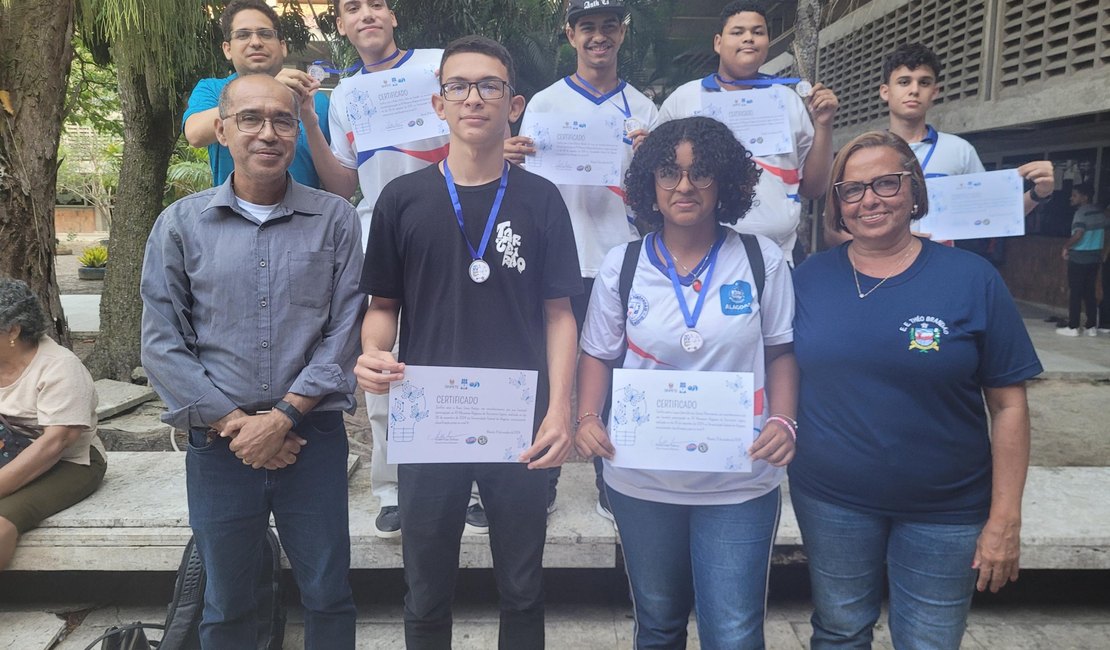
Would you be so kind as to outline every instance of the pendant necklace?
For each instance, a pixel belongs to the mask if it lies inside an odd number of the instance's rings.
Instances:
[[[912,240],[899,259],[893,270],[879,281],[878,283],[866,292],[862,291],[859,279],[859,275],[855,265],[852,261],[849,254],[849,262],[852,267],[858,298],[863,299],[867,297],[881,286],[890,278],[897,273],[913,249],[913,244]]]

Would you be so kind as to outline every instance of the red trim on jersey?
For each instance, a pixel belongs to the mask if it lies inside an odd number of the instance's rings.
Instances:
[[[754,393],[754,414],[758,416],[762,414],[764,411],[765,389],[761,388]]]
[[[752,160],[766,171],[778,176],[784,183],[791,184],[799,184],[801,179],[799,171],[795,169],[778,168],[757,159]]]
[[[669,364],[653,356],[636,345],[629,339],[627,338],[628,350],[640,357],[654,362],[663,366],[674,367],[672,364]]]
[[[423,151],[410,150],[398,148],[396,150],[429,163],[438,163],[446,158],[449,150],[449,144],[445,144],[435,149]]]

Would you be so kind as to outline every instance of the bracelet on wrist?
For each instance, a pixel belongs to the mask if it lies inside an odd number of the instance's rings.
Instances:
[[[1048,201],[1052,197],[1051,193],[1047,196],[1041,196],[1037,194],[1033,186],[1028,192],[1030,199],[1035,203],[1042,203]]]
[[[577,429],[585,419],[592,417],[598,418],[600,420],[600,416],[598,413],[592,412],[587,411],[578,416],[575,422],[575,428]]]
[[[784,415],[772,415],[767,418],[767,422],[776,422],[783,426],[790,434],[795,443],[797,439],[797,421]]]

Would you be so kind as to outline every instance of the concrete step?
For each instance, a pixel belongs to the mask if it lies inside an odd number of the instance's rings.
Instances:
[[[89,499],[44,521],[41,527],[22,536],[11,569],[46,571],[176,571],[182,550],[189,537],[183,452],[110,452],[108,474],[100,490]],[[1031,468],[1023,508],[1023,569],[1110,569],[1110,502],[1103,496],[1110,492],[1110,468],[1072,467]],[[549,520],[544,566],[555,568],[604,568],[617,566],[618,538],[611,524],[594,512],[596,498],[592,465],[571,462],[565,466],[559,492],[558,509]],[[377,511],[376,498],[370,493],[369,470],[351,461],[350,519],[353,568],[401,568],[401,539],[383,540],[374,536],[373,519]],[[798,527],[785,489],[782,516],[776,544],[778,562],[804,561]],[[459,564],[466,568],[486,568],[493,566],[486,536],[465,534]]]

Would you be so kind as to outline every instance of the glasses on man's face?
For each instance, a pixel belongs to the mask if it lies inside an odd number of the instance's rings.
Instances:
[[[503,98],[511,87],[508,82],[498,79],[490,79],[475,82],[457,81],[446,82],[441,85],[441,94],[444,99],[456,102],[465,100],[470,96],[471,88],[476,88],[481,99],[489,101]]]
[[[655,171],[655,180],[657,185],[661,188],[668,191],[676,189],[680,183],[684,175],[696,189],[707,189],[714,181],[714,176],[698,172],[670,167],[672,168],[660,168]]]
[[[864,197],[866,191],[869,187],[876,196],[887,198],[897,195],[900,190],[902,178],[910,174],[909,170],[895,173],[887,174],[876,177],[869,183],[854,181],[843,181],[834,184],[834,189],[839,200],[845,203],[859,203]]]
[[[245,42],[250,41],[253,36],[257,35],[262,42],[269,42],[278,38],[278,34],[277,30],[264,28],[255,30],[243,29],[236,30],[231,33],[232,40],[240,42]]]
[[[268,121],[276,135],[283,137],[293,137],[298,134],[299,120],[290,116],[279,116],[271,118],[266,118],[258,114],[247,112],[240,112],[223,118],[235,117],[237,127],[241,132],[249,134],[257,134],[261,132]]]

